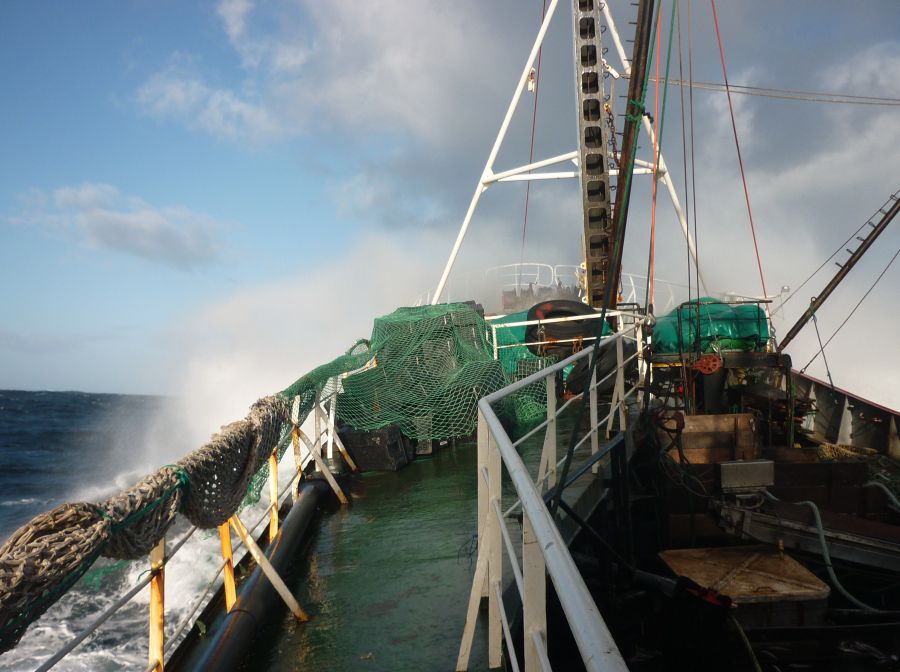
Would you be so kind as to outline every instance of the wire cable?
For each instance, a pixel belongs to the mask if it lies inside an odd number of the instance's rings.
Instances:
[[[730,86],[728,80],[724,51],[717,14],[716,1],[710,0],[723,74],[736,149],[751,231],[758,268],[764,297],[768,297],[759,250],[749,194],[736,125]]]
[[[535,70],[534,97],[530,147],[529,164],[534,163],[534,152],[536,129],[536,120],[538,109],[538,101],[542,48],[542,46],[538,51]],[[526,186],[524,212],[520,259],[520,263],[524,263],[524,255],[528,215],[531,180],[526,180]],[[546,13],[547,0],[543,0],[541,19],[539,26],[543,24]]]
[[[693,94],[693,85],[689,90],[690,128],[691,182],[693,209],[694,238],[696,254],[699,260],[699,245],[697,213],[696,178],[694,109]],[[692,0],[688,0],[688,29],[689,81],[693,84],[693,45],[692,22]],[[695,263],[695,284],[698,301],[700,296],[699,263]]]
[[[900,254],[900,249],[898,249],[891,258],[886,266],[878,276],[873,283],[838,327],[825,342],[821,347],[820,351],[802,368],[801,373],[805,371],[815,360],[821,353],[824,359],[824,350],[837,334],[846,324],[888,271],[891,266]]]
[[[688,186],[688,160],[685,108],[685,87],[681,86],[679,90],[680,96],[680,111],[683,169],[682,173],[684,182],[685,218],[686,225],[690,221],[691,203]],[[681,28],[681,11],[680,0],[676,0],[677,12],[677,36],[679,48],[678,56],[679,74],[679,81],[684,81],[683,58],[683,44]],[[691,262],[692,264],[689,241],[685,236],[685,245],[687,265],[687,277],[688,297],[689,301],[691,297]]]
[[[867,105],[872,106],[900,106],[900,98],[861,96],[850,94],[823,92],[815,92],[767,87],[758,87],[729,83],[728,86],[733,94],[777,99],[836,104]],[[668,84],[681,87],[722,92],[726,92],[726,86],[722,83],[694,81],[677,80],[671,79]]]

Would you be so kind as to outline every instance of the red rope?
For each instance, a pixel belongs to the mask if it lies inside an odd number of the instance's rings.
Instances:
[[[764,298],[768,296],[759,252],[756,233],[742,158],[738,137],[730,87],[728,81],[725,57],[719,26],[715,0],[711,0],[712,11],[722,68],[736,148],[749,220]]]
[[[542,47],[538,51],[535,73],[535,83],[533,113],[529,164],[534,162],[534,151],[536,124],[536,118],[538,107],[538,102],[539,84],[541,63]],[[520,262],[524,262],[524,254],[528,214],[530,190],[531,181],[526,181],[526,188],[523,227],[520,258]],[[545,17],[546,12],[547,0],[543,0],[543,4],[540,25],[542,25]]]

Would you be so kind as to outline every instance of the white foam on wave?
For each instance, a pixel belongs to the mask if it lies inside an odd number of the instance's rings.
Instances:
[[[20,499],[0,501],[0,506],[25,506],[35,504],[41,501],[37,498],[20,498]],[[45,503],[51,500],[43,500]]]

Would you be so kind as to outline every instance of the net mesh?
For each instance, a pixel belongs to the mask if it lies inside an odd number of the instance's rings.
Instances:
[[[373,430],[395,423],[407,437],[419,440],[446,439],[472,434],[476,427],[476,404],[481,397],[545,366],[554,360],[535,356],[523,346],[524,330],[498,329],[498,345],[517,346],[499,349],[500,359],[495,361],[492,330],[471,304],[459,304],[402,308],[375,320],[370,339],[358,342],[343,355],[305,375],[282,392],[289,398],[300,397],[300,421],[312,410],[317,394],[322,401],[336,399],[336,416],[339,421],[358,430]],[[545,413],[546,393],[543,384],[536,384],[514,396],[499,409],[506,420],[516,429],[523,428]]]

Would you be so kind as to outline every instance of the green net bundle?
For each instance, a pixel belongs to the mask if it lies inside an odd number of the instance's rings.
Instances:
[[[337,420],[357,430],[373,430],[395,423],[407,437],[419,440],[444,439],[468,435],[475,431],[477,415],[476,405],[480,398],[546,366],[553,359],[534,356],[525,346],[498,349],[500,360],[494,360],[494,345],[491,327],[469,303],[401,308],[375,320],[370,339],[359,342],[345,354],[302,377],[282,393],[289,398],[300,396],[300,421],[312,410],[317,393],[322,400],[335,399]],[[511,426],[518,429],[545,415],[546,393],[542,383],[516,394],[499,409]],[[511,345],[522,344],[525,328],[519,328],[520,333],[505,329],[498,329],[498,344]],[[506,321],[514,321],[513,316],[507,316]]]

